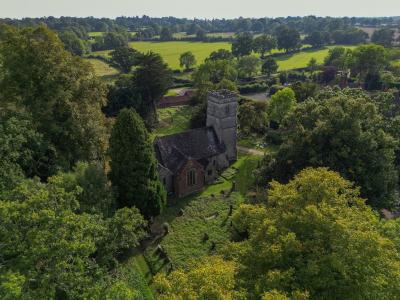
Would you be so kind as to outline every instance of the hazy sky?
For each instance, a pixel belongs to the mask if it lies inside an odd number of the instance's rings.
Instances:
[[[306,15],[331,16],[393,16],[400,15],[400,0],[0,0],[0,17],[20,18],[25,17],[54,16],[86,16],[107,17],[144,15],[155,16],[171,16],[193,18],[212,18],[255,17],[300,16]]]

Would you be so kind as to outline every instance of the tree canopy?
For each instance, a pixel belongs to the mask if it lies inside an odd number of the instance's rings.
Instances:
[[[394,242],[382,232],[380,219],[365,203],[352,183],[340,177],[340,175],[325,168],[309,169],[302,171],[286,184],[281,184],[275,181],[271,183],[268,192],[268,199],[259,205],[242,205],[234,216],[234,225],[240,232],[247,232],[249,238],[242,242],[238,250],[238,259],[239,263],[237,278],[238,288],[242,288],[246,291],[248,299],[292,299],[390,299],[399,293],[400,273],[399,253]],[[271,295],[280,295],[277,298]]]
[[[329,89],[321,92],[315,99],[309,99],[299,104],[287,116],[281,127],[283,132],[282,136],[283,142],[276,154],[267,158],[264,164],[265,183],[270,178],[286,181],[304,168],[310,166],[325,166],[337,171],[346,178],[354,182],[361,187],[361,195],[367,199],[374,207],[389,207],[393,204],[397,187],[397,173],[395,169],[394,152],[396,148],[395,139],[382,128],[382,117],[378,112],[376,106],[369,97],[359,90],[349,89],[333,91]]]
[[[119,47],[112,51],[110,55],[111,55],[111,64],[120,70],[124,73],[129,73],[134,65],[136,64],[138,60],[139,52],[128,46],[122,46],[124,47]]]
[[[273,95],[268,105],[268,111],[269,119],[277,123],[281,123],[287,114],[294,108],[296,104],[296,100],[294,91],[290,88],[285,88],[280,90]]]
[[[25,112],[30,120],[30,127],[44,137],[42,138],[54,152],[52,159],[59,169],[67,170],[79,160],[103,160],[105,149],[105,141],[104,118],[101,109],[105,102],[105,87],[94,74],[91,66],[78,57],[67,52],[56,34],[43,26],[32,28],[19,29],[3,26],[0,44],[0,54],[2,61],[0,68],[0,97],[2,109],[6,111]],[[43,174],[47,176],[52,174]]]
[[[181,67],[185,67],[186,70],[188,70],[193,66],[196,64],[196,59],[192,52],[188,51],[186,52],[181,54],[180,59],[180,65]]]
[[[243,32],[243,33],[238,34],[232,44],[232,54],[237,57],[241,56],[250,55],[253,49],[253,37],[251,33],[247,32]]]

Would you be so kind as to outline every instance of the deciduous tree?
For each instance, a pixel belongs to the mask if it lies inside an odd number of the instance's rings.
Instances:
[[[10,27],[2,26],[2,40],[0,44],[0,54],[2,61],[0,68],[0,73],[4,75],[0,79],[0,98],[2,107],[11,107],[16,111],[25,111],[30,117],[32,128],[43,136],[44,140],[55,150],[54,163],[61,169],[68,170],[79,160],[100,160],[104,158],[105,144],[105,135],[104,118],[101,109],[105,102],[105,87],[94,74],[91,66],[80,58],[65,51],[63,45],[57,35],[44,26],[34,28],[14,29]]]
[[[269,119],[277,123],[281,123],[285,117],[296,105],[296,101],[295,94],[292,89],[288,88],[281,89],[272,96],[268,106],[268,111]]]
[[[253,37],[251,33],[247,32],[243,32],[243,33],[238,34],[232,44],[232,54],[237,57],[248,55],[250,55],[253,49]]]
[[[123,46],[125,47],[119,47],[112,51],[111,54],[111,61],[112,65],[116,67],[124,73],[129,73],[138,60],[139,52],[128,46]]]
[[[267,75],[269,77],[278,70],[278,65],[275,60],[271,57],[267,57],[263,63],[262,68],[262,73]]]
[[[242,205],[233,218],[233,224],[239,231],[248,233],[249,239],[242,242],[237,248],[239,265],[237,277],[238,288],[244,288],[248,299],[290,299],[391,299],[399,293],[400,272],[399,253],[392,239],[393,234],[386,236],[382,232],[379,217],[367,206],[359,195],[359,189],[336,173],[323,168],[314,169],[310,168],[302,171],[288,184],[283,184],[273,181],[268,191],[268,200],[259,205]]]
[[[172,72],[163,60],[160,55],[149,51],[148,53],[141,55],[136,68],[133,73],[133,79],[134,85],[139,93],[142,101],[143,101],[143,108],[146,109],[146,123],[151,125],[157,122],[157,104],[168,89],[172,83]]]
[[[254,39],[253,48],[254,51],[261,54],[261,58],[264,58],[265,54],[270,52],[275,48],[277,47],[277,42],[276,38],[270,35],[264,34],[260,36],[259,36]]]
[[[188,70],[196,64],[196,59],[192,52],[191,51],[187,51],[187,52],[181,54],[180,59],[180,65],[181,67],[185,67],[185,70]]]
[[[397,184],[397,173],[395,169],[394,153],[396,146],[393,137],[383,130],[382,118],[374,104],[369,97],[362,92],[353,89],[337,90],[326,89],[319,93],[314,99],[310,99],[298,104],[294,110],[286,117],[285,121],[281,126],[283,133],[283,143],[276,154],[266,159],[264,164],[265,178],[272,178],[282,181],[288,180],[298,172],[308,166],[325,166],[337,171],[346,178],[354,182],[361,187],[361,195],[368,199],[368,203],[376,207],[390,207],[396,198]]]

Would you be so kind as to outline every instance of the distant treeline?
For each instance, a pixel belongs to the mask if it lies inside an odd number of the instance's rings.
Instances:
[[[171,40],[214,42],[235,42],[239,33],[249,33],[256,37],[262,33],[276,37],[278,41],[284,39],[293,42],[295,47],[282,47],[282,49],[293,50],[298,49],[302,43],[308,44],[314,47],[320,47],[327,44],[354,45],[366,42],[369,37],[367,33],[357,27],[378,27],[387,31],[379,31],[373,39],[374,42],[388,46],[395,40],[393,28],[400,28],[400,17],[364,18],[340,18],[308,16],[304,17],[215,19],[197,19],[191,20],[171,17],[153,18],[146,16],[141,17],[119,17],[115,19],[87,17],[85,18],[65,17],[56,18],[52,17],[40,18],[8,19],[0,19],[0,23],[5,23],[19,27],[34,27],[40,24],[46,24],[50,29],[57,31],[67,50],[77,55],[82,55],[94,51],[114,49],[126,45],[131,41],[146,40],[173,41]],[[106,34],[92,34],[95,32]]]
[[[342,30],[356,26],[365,26],[400,25],[400,17],[380,17],[382,18],[348,17],[339,18],[310,16],[302,17],[270,18],[247,18],[225,19],[190,19],[170,17],[154,18],[146,16],[140,17],[119,17],[115,19],[87,17],[86,18],[66,17],[54,18],[56,17],[36,18],[10,19],[0,19],[1,21],[18,26],[33,26],[44,22],[50,28],[57,31],[63,31],[72,28],[79,28],[83,32],[91,32],[96,31],[103,32],[125,30],[137,32],[139,36],[160,35],[163,28],[168,28],[172,33],[179,32],[185,32],[190,35],[195,34],[200,30],[208,32],[239,32],[244,31],[263,32],[268,31],[272,32],[280,25],[285,24],[305,34],[311,33],[317,30],[331,32],[337,30]]]

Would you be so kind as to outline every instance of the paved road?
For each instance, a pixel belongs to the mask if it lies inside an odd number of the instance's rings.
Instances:
[[[241,146],[237,146],[237,149],[239,152],[253,155],[258,156],[264,156],[264,152],[260,150],[249,148]]]

